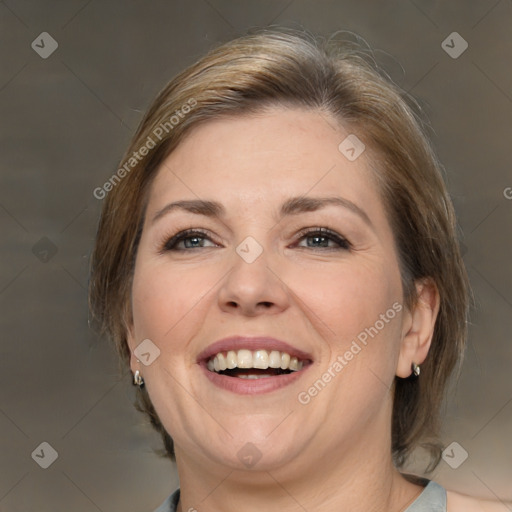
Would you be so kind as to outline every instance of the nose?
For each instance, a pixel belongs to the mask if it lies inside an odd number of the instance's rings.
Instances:
[[[245,316],[257,316],[261,314],[276,314],[285,310],[289,305],[289,290],[284,281],[275,258],[271,258],[268,251],[254,241],[248,245],[239,244],[238,251],[234,251],[232,258],[232,266],[221,286],[218,293],[219,307],[225,312],[234,313]],[[262,251],[254,260],[253,258],[260,250]]]

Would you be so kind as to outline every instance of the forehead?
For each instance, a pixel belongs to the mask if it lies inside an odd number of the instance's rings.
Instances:
[[[263,113],[215,119],[193,128],[161,165],[151,187],[148,208],[149,216],[170,201],[178,199],[214,199],[226,205],[226,209],[246,207],[264,207],[270,203],[279,203],[291,196],[312,196],[339,195],[365,208],[370,216],[379,217],[383,215],[383,208],[372,174],[372,164],[365,150],[352,162],[340,149],[340,145],[351,133],[328,114],[313,110],[274,108]]]

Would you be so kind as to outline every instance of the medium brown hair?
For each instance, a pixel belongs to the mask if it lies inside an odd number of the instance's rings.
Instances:
[[[130,354],[126,328],[132,321],[131,288],[136,255],[143,224],[149,188],[161,164],[188,132],[201,123],[221,117],[261,112],[271,106],[288,106],[314,109],[328,114],[364,142],[371,157],[371,165],[393,231],[399,259],[405,306],[412,308],[416,303],[415,281],[430,277],[440,292],[440,306],[431,346],[418,379],[394,377],[391,452],[396,467],[402,468],[415,447],[421,446],[428,451],[430,464],[425,470],[430,473],[440,461],[442,446],[439,439],[440,410],[448,380],[457,362],[462,360],[466,337],[469,291],[467,276],[458,246],[455,214],[442,177],[442,168],[427,137],[427,126],[417,102],[392,82],[376,63],[371,53],[353,42],[332,37],[326,40],[302,31],[286,29],[262,29],[222,44],[172,79],[153,101],[136,132],[120,164],[116,180],[111,180],[99,223],[95,246],[92,254],[89,299],[93,318],[114,343],[123,364],[129,367]],[[174,457],[172,439],[163,427],[144,387],[137,390],[137,407],[148,415],[152,424],[163,437],[166,456]]]

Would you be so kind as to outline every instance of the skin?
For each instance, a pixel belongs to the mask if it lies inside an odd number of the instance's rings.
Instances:
[[[304,510],[403,511],[424,489],[405,480],[392,464],[390,441],[393,380],[411,375],[411,362],[422,363],[427,355],[439,306],[438,290],[429,280],[416,284],[420,299],[414,311],[401,310],[315,398],[305,405],[298,402],[297,393],[308,389],[347,349],[360,332],[372,325],[396,302],[403,305],[403,294],[393,235],[380,196],[374,184],[366,151],[352,163],[339,152],[338,145],[349,134],[324,113],[297,109],[272,108],[263,115],[216,119],[193,129],[162,165],[152,185],[136,262],[132,292],[133,324],[128,326],[132,372],[139,370],[161,421],[174,440],[181,491],[179,510],[219,511]],[[267,394],[244,396],[213,386],[198,366],[196,356],[215,340],[234,334],[267,335],[282,339],[314,356],[311,368],[295,383]],[[348,209],[334,206],[277,219],[275,215],[286,198],[305,195],[309,197],[342,196],[365,210],[372,226]],[[157,212],[172,201],[200,198],[222,202],[227,214],[222,220],[177,210],[151,222]],[[313,236],[299,238],[301,228],[327,227],[349,240],[351,249],[341,248],[332,239],[326,248]],[[171,236],[189,227],[208,231],[202,238],[179,242],[180,251],[159,252]],[[147,337],[160,349],[160,354],[150,366],[144,366],[132,352]],[[263,253],[249,265],[234,250],[249,235],[262,247]],[[236,455],[249,442],[257,446],[262,458],[250,469]]]

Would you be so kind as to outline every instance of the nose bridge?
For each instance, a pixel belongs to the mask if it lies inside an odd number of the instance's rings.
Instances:
[[[273,247],[273,241],[271,237],[274,233],[273,227],[276,221],[272,218],[269,203],[269,198],[264,199],[261,195],[257,195],[257,199],[252,198],[247,200],[237,211],[237,215],[234,221],[234,232],[237,239],[235,243],[235,253],[247,264],[251,264],[255,262],[268,259],[271,255]],[[242,197],[242,201],[246,198]]]
[[[254,236],[250,235],[244,238],[236,247],[235,252],[245,263],[252,264],[258,260],[265,262],[268,256],[269,250],[268,245],[262,245],[267,243],[260,234],[257,240]],[[264,257],[261,256],[265,253]]]
[[[287,302],[287,295],[282,283],[272,270],[273,263],[272,252],[269,246],[270,240],[264,228],[252,231],[253,235],[246,236],[235,247],[230,263],[232,267],[225,280],[219,293],[220,307],[224,309],[234,306],[239,308],[246,313],[254,313],[256,309],[264,304],[266,310],[270,305],[281,309],[285,307]]]
[[[233,268],[231,274],[236,275],[237,282],[247,290],[254,290],[254,293],[260,293],[264,286],[268,286],[270,267],[272,263],[271,252],[267,238],[262,235],[260,229],[257,235],[249,235],[244,238],[235,246],[232,260]]]

